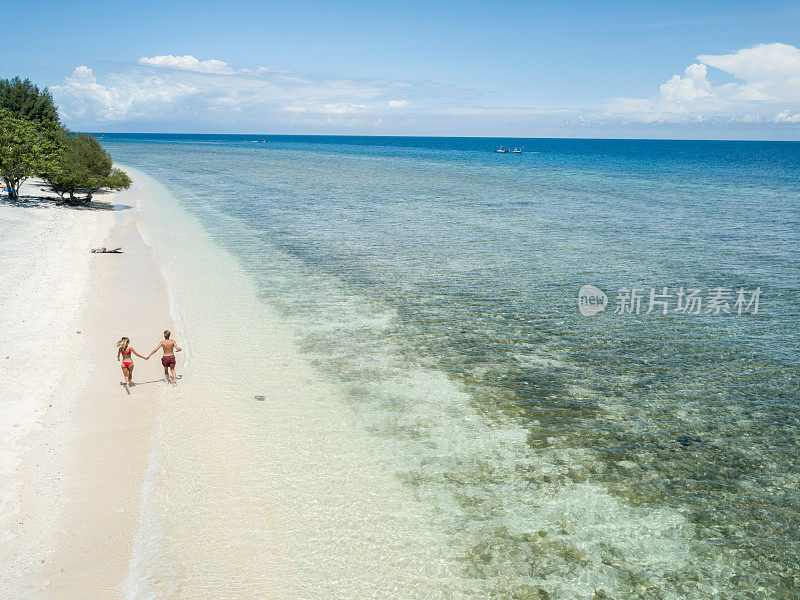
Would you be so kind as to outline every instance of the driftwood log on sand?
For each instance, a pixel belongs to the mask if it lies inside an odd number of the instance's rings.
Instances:
[[[108,249],[105,247],[101,247],[103,248],[95,248],[90,251],[93,253],[122,253],[122,247],[118,247],[113,249]]]

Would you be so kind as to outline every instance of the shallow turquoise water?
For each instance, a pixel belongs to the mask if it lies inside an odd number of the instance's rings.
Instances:
[[[277,137],[262,145],[242,136],[116,136],[105,141],[115,159],[157,177],[256,281],[263,302],[278,310],[300,341],[305,357],[334,382],[355,423],[369,433],[382,466],[441,516],[437,524],[461,559],[464,596],[505,598],[787,598],[800,593],[800,433],[800,308],[800,143],[526,140],[524,155],[497,155],[491,150],[507,140]],[[762,290],[758,314],[579,314],[576,293],[586,283],[604,289],[613,304],[619,288],[739,288]],[[474,411],[496,429],[472,424]]]

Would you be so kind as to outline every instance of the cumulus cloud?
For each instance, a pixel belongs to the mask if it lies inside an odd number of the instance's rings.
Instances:
[[[160,55],[140,58],[137,65],[101,76],[88,66],[78,66],[62,84],[50,87],[67,121],[89,128],[102,128],[112,124],[182,118],[226,126],[246,127],[288,119],[295,123],[332,123],[340,116],[343,124],[358,125],[358,118],[371,127],[381,122],[381,114],[409,106],[410,100],[398,96],[411,96],[422,105],[432,107],[462,102],[470,93],[440,84],[342,78],[313,78],[285,70],[266,67],[251,69],[237,69],[218,59],[201,60],[193,56]]]
[[[766,88],[763,95],[759,94],[759,98],[777,100],[789,98],[795,100],[800,99],[800,49],[791,45],[779,43],[758,45],[754,47],[723,55],[701,55],[697,58],[702,62],[727,73],[745,82],[745,87]]]
[[[202,61],[191,55],[178,56],[168,55],[161,55],[152,57],[141,57],[138,62],[143,65],[184,70],[205,73],[214,73],[218,74],[227,73],[232,73],[233,69],[224,62],[216,59],[202,60]]]
[[[201,88],[188,81],[168,81],[164,78],[149,73],[135,78],[111,76],[113,84],[105,85],[99,83],[94,71],[86,66],[78,66],[62,85],[53,87],[53,93],[61,98],[60,105],[68,107],[64,110],[66,118],[89,118],[99,122],[111,122],[128,117],[134,118],[145,116],[164,107],[174,107],[186,99],[200,94]]]
[[[435,82],[371,80],[335,77],[314,77],[265,66],[252,69],[237,68],[217,59],[202,60],[192,56],[161,55],[139,58],[138,63],[122,70],[101,74],[87,66],[80,66],[59,85],[50,87],[67,123],[74,128],[92,129],[150,127],[150,123],[165,123],[174,130],[174,125],[195,131],[254,131],[267,128],[308,131],[373,131],[377,133],[437,132],[462,134],[465,126],[486,134],[497,133],[497,123],[510,130],[565,111],[558,109],[515,107],[488,107],[476,105],[474,92]]]
[[[659,88],[659,93],[651,98],[620,98],[604,106],[607,116],[643,122],[692,122],[724,119],[744,122],[765,121],[795,123],[794,116],[800,107],[800,49],[789,44],[773,43],[759,45],[727,54],[716,55],[704,54],[697,57],[698,62],[688,66],[682,75],[674,75]],[[713,85],[708,79],[709,67],[716,69],[733,81]]]
[[[773,119],[775,122],[800,123],[800,112],[792,114],[787,110],[781,112]]]
[[[660,97],[669,102],[688,102],[696,100],[700,98],[706,98],[713,95],[713,91],[710,83],[706,80],[707,70],[706,65],[702,64],[693,64],[686,68],[683,76],[675,75],[668,81],[660,86]]]

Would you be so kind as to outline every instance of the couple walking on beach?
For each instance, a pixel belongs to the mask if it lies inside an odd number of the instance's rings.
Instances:
[[[130,393],[130,387],[133,383],[132,380],[133,366],[132,353],[143,359],[147,360],[156,352],[161,349],[163,353],[161,361],[164,368],[164,372],[167,383],[171,383],[177,387],[177,381],[175,371],[176,363],[175,352],[179,352],[182,350],[174,340],[170,339],[171,333],[168,329],[163,332],[164,340],[159,343],[149,355],[145,357],[140,354],[130,345],[130,341],[128,337],[122,337],[117,344],[118,349],[117,360],[121,362],[121,366],[125,381],[126,392]],[[170,381],[170,371],[172,378]]]

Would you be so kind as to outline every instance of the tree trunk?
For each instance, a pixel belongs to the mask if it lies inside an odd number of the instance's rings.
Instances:
[[[8,178],[3,178],[7,188],[8,192],[7,191],[9,200],[18,200],[19,196],[19,188],[21,181],[17,179],[13,180]]]

